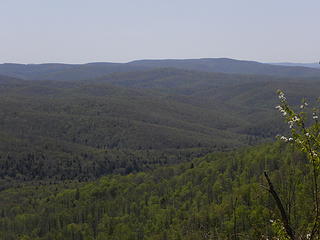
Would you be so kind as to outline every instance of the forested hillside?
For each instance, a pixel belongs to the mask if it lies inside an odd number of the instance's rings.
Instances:
[[[286,89],[289,98],[297,105],[305,95],[315,100],[320,88],[316,79],[289,79],[276,77],[244,75],[234,75],[218,73],[207,73],[166,68],[162,69],[124,73],[116,73],[100,78],[83,81],[42,81],[22,80],[4,76],[0,78],[0,105],[1,109],[0,140],[0,176],[3,190],[17,181],[78,179],[84,182],[106,174],[115,173],[125,174],[145,170],[159,166],[189,161],[193,158],[214,151],[226,151],[242,146],[251,145],[266,141],[273,141],[276,135],[285,132],[286,126],[280,119],[274,108],[276,104],[275,93],[277,89]]]
[[[0,235],[2,240],[11,240],[22,239],[26,240],[59,239],[69,240],[80,239],[126,239],[130,240],[139,239],[248,239],[267,239],[275,235],[270,222],[280,217],[272,198],[262,185],[266,185],[262,171],[267,170],[281,196],[290,215],[290,221],[296,230],[305,227],[309,218],[307,214],[312,206],[312,197],[311,180],[307,177],[309,172],[304,155],[297,152],[287,145],[276,143],[224,153],[214,153],[184,164],[158,168],[152,171],[124,176],[111,175],[94,182],[84,184],[66,181],[56,184],[44,185],[38,184],[31,186],[22,184],[20,187],[0,192]]]
[[[0,0],[1,43],[0,48],[0,240],[320,240],[320,48],[319,14],[320,0],[306,1],[153,1],[111,0],[105,1],[71,0],[40,1]]]
[[[13,65],[1,65],[4,75],[0,75],[0,240],[93,240],[112,239],[145,240],[212,239],[268,239],[279,234],[271,225],[270,220],[279,219],[279,213],[271,196],[262,185],[266,186],[262,171],[267,170],[290,216],[290,223],[298,230],[307,229],[312,209],[312,181],[306,157],[289,146],[274,141],[277,134],[288,134],[288,129],[275,108],[277,104],[276,90],[281,89],[286,91],[288,100],[297,108],[304,97],[310,98],[309,104],[313,105],[320,92],[319,78],[307,69],[290,68],[290,74],[284,74],[284,68],[279,68],[279,75],[254,75],[250,71],[245,75],[206,71],[192,62],[185,61],[167,65],[149,66],[159,62],[142,61],[123,65],[111,64],[91,64],[83,66],[54,64],[29,66]],[[292,79],[288,77],[295,70],[304,70]],[[251,67],[258,63],[234,63]],[[194,68],[183,65],[179,67],[178,63],[193,64]],[[213,64],[213,60],[203,60],[205,64]]]

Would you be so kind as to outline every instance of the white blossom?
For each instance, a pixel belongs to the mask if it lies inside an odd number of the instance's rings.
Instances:
[[[318,117],[316,113],[312,113],[312,117],[315,121],[316,119],[317,121]]]
[[[299,120],[301,119],[296,116],[295,115],[292,119],[293,122],[296,122],[301,121]]]
[[[283,109],[280,105],[277,105],[275,108],[280,111]]]
[[[278,96],[281,101],[286,101],[286,99],[284,93],[281,91],[279,91],[279,95]]]
[[[292,117],[290,121],[288,121],[289,127],[289,128],[293,128],[295,122],[299,122],[301,119],[296,116],[293,117],[293,119]]]
[[[293,128],[294,122],[292,121],[288,121],[289,127],[289,128]]]
[[[279,105],[275,107],[278,111],[282,113],[283,116],[286,116],[287,114],[287,112]]]

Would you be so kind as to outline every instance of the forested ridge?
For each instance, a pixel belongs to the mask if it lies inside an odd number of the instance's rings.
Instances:
[[[318,70],[305,68],[275,67],[254,62],[203,59],[196,64],[192,61],[138,61],[125,64],[99,63],[80,65],[47,64],[43,65],[0,65],[0,99],[0,240],[79,240],[126,239],[130,240],[221,239],[271,239],[280,235],[274,225],[281,217],[264,177],[264,170],[268,173],[283,203],[292,227],[306,236],[309,232],[313,209],[314,181],[307,157],[293,146],[275,141],[277,134],[287,135],[297,116],[292,116],[285,124],[274,107],[278,104],[276,89],[284,89],[295,110],[301,108],[301,99],[308,97],[310,106],[314,105],[320,91]]]
[[[297,104],[307,94],[315,99],[320,89],[315,79],[305,79],[308,83],[284,78],[263,76],[232,75],[219,73],[206,73],[165,68],[131,73],[116,73],[97,79],[69,82],[59,81],[22,80],[1,76],[0,127],[0,172],[2,189],[16,181],[76,179],[86,181],[110,173],[126,174],[149,169],[158,166],[188,161],[212,151],[227,151],[241,146],[252,145],[265,141],[273,141],[275,136],[286,131],[286,127],[274,109],[276,104],[275,91],[279,88],[285,88],[293,102]]]
[[[97,78],[111,73],[128,72],[147,70],[158,68],[172,68],[205,72],[215,72],[239,74],[263,75],[289,77],[292,78],[301,77],[305,78],[310,77],[320,77],[320,70],[303,66],[297,66],[275,65],[257,62],[224,58],[203,58],[201,59],[186,59],[138,60],[124,63],[101,62],[82,64],[61,64],[57,63],[37,64],[16,64],[10,63],[0,64],[0,74],[24,79],[39,80],[80,80]]]

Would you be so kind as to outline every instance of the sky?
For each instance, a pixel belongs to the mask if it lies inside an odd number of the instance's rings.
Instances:
[[[224,57],[265,62],[318,62],[320,57],[320,0],[158,0],[0,0],[0,63],[10,62],[21,63],[46,63],[51,62],[74,63],[101,62],[126,62],[138,59],[162,59],[209,58]]]

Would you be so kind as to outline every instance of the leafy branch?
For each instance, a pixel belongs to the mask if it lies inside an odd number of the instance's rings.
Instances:
[[[285,119],[288,124],[291,131],[291,136],[288,137],[284,136],[280,136],[281,140],[291,143],[298,147],[299,150],[305,153],[312,168],[313,188],[313,202],[314,206],[313,217],[313,221],[310,225],[310,229],[307,229],[308,234],[304,237],[298,237],[301,239],[305,239],[312,240],[320,238],[320,216],[319,189],[318,182],[320,166],[320,125],[318,119],[319,109],[312,109],[312,120],[307,127],[307,113],[306,109],[309,105],[304,98],[300,106],[300,112],[296,112],[293,108],[289,106],[286,98],[284,94],[281,90],[278,90],[278,96],[281,104],[276,107]],[[284,209],[280,199],[271,182],[266,172],[265,177],[267,180],[269,186],[269,190],[276,202],[277,206],[281,213],[281,220],[289,238],[293,240],[298,239],[288,220],[289,219]]]

